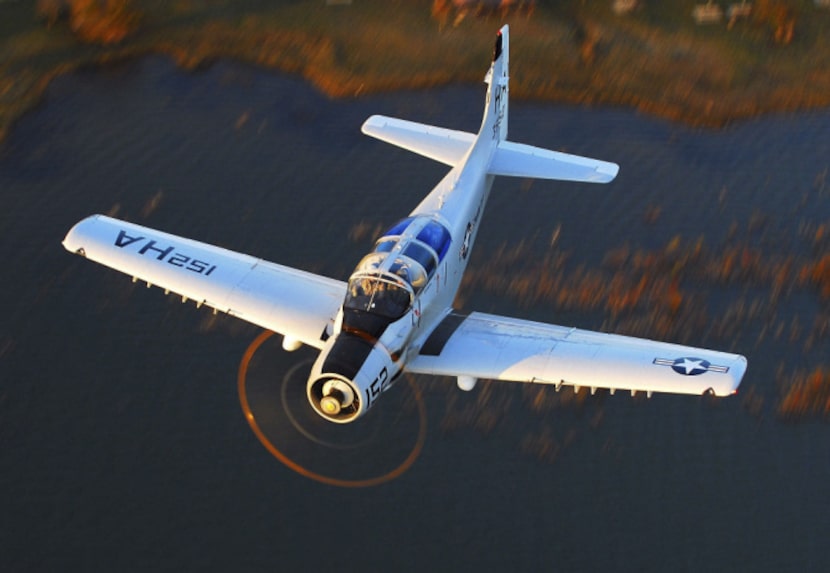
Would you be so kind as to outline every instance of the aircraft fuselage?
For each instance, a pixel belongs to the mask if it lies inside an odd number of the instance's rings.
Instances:
[[[307,387],[309,401],[319,414],[334,422],[349,422],[362,415],[374,404],[381,393],[391,387],[403,371],[409,357],[419,352],[426,338],[449,313],[468,263],[494,177],[486,172],[497,145],[506,135],[506,128],[501,127],[506,115],[506,79],[496,70],[491,73],[486,109],[479,133],[462,161],[451,169],[448,173],[410,214],[413,224],[386,256],[391,258],[407,251],[411,240],[418,236],[419,221],[432,221],[444,228],[449,234],[449,244],[423,286],[411,290],[412,300],[403,314],[380,325],[362,316],[350,321],[349,301],[352,294],[348,294],[335,322],[333,337],[326,342],[311,371]],[[366,270],[359,265],[350,280],[351,290]],[[363,260],[371,259],[385,241],[381,235],[374,251],[366,255]],[[382,288],[394,288],[393,281],[401,280],[390,276],[390,283],[379,283]],[[367,308],[363,312],[370,314],[376,309]],[[498,97],[490,97],[495,88]]]

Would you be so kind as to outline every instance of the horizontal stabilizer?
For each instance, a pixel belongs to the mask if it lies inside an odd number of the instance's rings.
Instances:
[[[495,175],[583,182],[606,183],[615,179],[620,167],[613,163],[549,150],[528,145],[505,141],[500,143],[492,159],[488,172]]]
[[[362,126],[362,133],[453,167],[462,160],[476,138],[473,134],[379,115],[374,115],[367,119]]]

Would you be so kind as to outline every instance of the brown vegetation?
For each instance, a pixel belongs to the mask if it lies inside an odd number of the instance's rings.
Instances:
[[[821,296],[825,301],[830,302],[830,252],[819,259],[808,263],[804,264],[799,275],[800,282],[810,282],[816,286]],[[822,226],[819,231],[823,233],[824,228]]]
[[[799,372],[792,376],[785,386],[783,394],[778,406],[778,414],[787,419],[796,419],[811,415],[830,416],[830,370],[823,367],[818,367],[810,372]]]
[[[432,4],[434,18],[458,24],[449,28],[423,17],[426,6],[412,2],[397,3],[392,24],[387,2],[364,0],[347,7],[309,9],[301,3],[257,3],[216,0],[209,2],[137,2],[129,0],[37,0],[35,11],[49,27],[67,27],[83,43],[101,47],[93,51],[61,34],[46,35],[27,25],[8,28],[0,64],[0,137],[14,120],[37,103],[50,79],[78,67],[154,53],[171,54],[182,66],[192,69],[227,56],[302,75],[329,95],[339,97],[480,80],[481,70],[471,62],[484,60],[493,48],[488,31],[508,15],[523,56],[512,71],[511,92],[514,97],[593,105],[614,104],[693,124],[714,126],[768,112],[807,109],[830,105],[830,54],[822,34],[825,13],[809,19],[806,6],[793,11],[794,0],[757,1],[752,23],[740,26],[741,31],[699,33],[691,24],[667,29],[643,16],[620,16],[579,3],[539,3],[528,0],[438,0]],[[758,41],[765,27],[782,43],[793,42],[786,51],[773,42]],[[482,18],[464,18],[462,14],[479,14]],[[21,8],[16,18],[23,23]]]
[[[137,30],[140,17],[138,12],[134,9],[130,0],[37,0],[36,12],[50,27],[65,21],[75,35],[83,42],[107,45],[120,43]]]
[[[446,25],[451,19],[454,27],[459,25],[467,16],[478,17],[487,17],[492,16],[500,21],[506,21],[508,16],[515,15],[531,16],[536,6],[536,0],[433,0],[431,11],[431,15],[442,26]]]
[[[771,30],[773,38],[776,44],[784,45],[788,45],[793,41],[797,19],[795,8],[788,2],[780,0],[756,0],[752,12],[753,16],[752,18],[755,23],[762,26],[767,27]]]

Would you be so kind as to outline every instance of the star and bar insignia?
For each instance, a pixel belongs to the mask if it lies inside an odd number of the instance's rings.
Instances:
[[[712,365],[709,361],[703,359],[692,357],[682,357],[675,359],[654,358],[653,364],[661,366],[667,366],[672,368],[676,373],[687,376],[694,376],[703,374],[709,372],[724,373],[728,372],[729,368],[725,366]]]

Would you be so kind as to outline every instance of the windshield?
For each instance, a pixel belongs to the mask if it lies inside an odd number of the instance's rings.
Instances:
[[[368,312],[395,319],[405,314],[411,303],[411,292],[396,281],[388,279],[382,276],[373,276],[365,275],[355,277],[350,280],[348,292],[344,305],[346,309]]]
[[[347,296],[343,306],[345,310],[367,313],[388,319],[398,319],[409,310],[417,293],[424,288],[451,244],[450,232],[435,220],[425,217],[410,217],[400,221],[386,231],[376,243],[374,250],[363,258],[351,276]],[[356,320],[355,313],[351,312],[349,322]],[[366,316],[360,321],[365,322]]]

